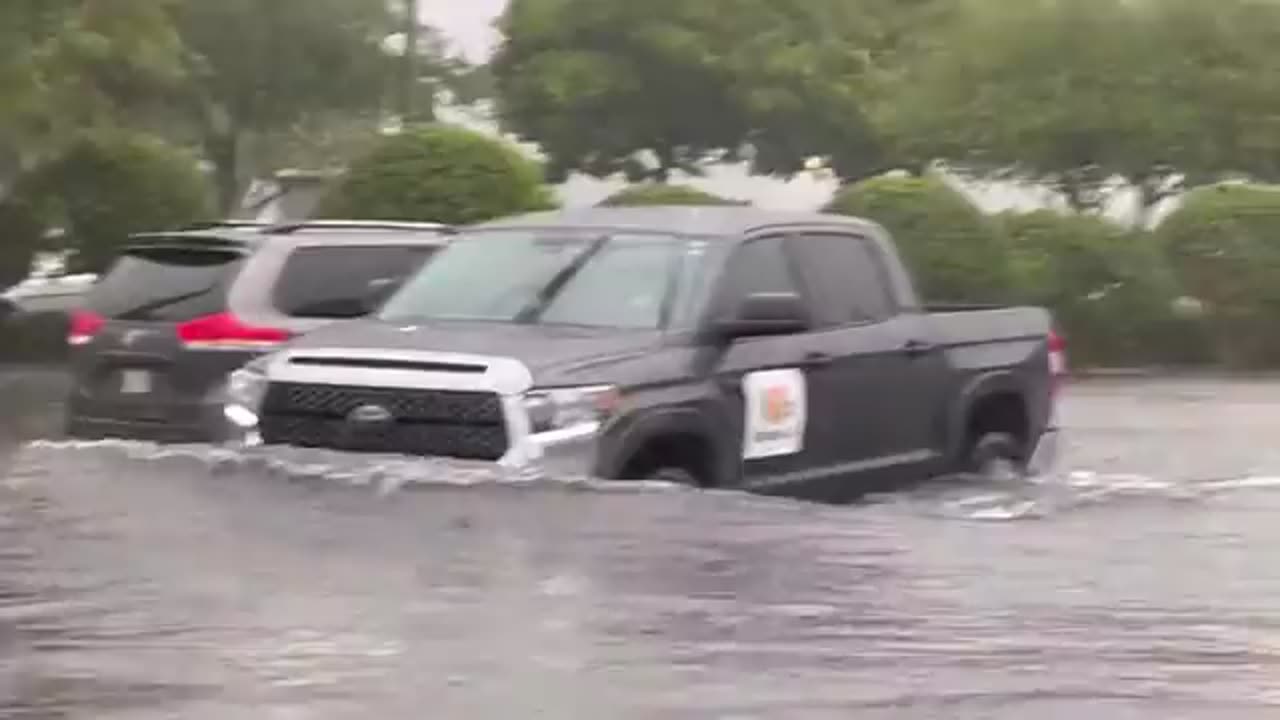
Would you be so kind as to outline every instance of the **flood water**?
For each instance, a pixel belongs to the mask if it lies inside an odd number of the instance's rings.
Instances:
[[[488,470],[435,463],[370,463],[332,455],[286,453],[236,454],[195,447],[39,442],[17,449],[17,440],[47,434],[56,410],[41,398],[57,379],[29,373],[0,377],[0,615],[0,718],[646,718],[1017,718],[1280,718],[1280,416],[1280,381],[1095,380],[1071,386],[1062,412],[1070,437],[1060,474],[1007,486],[943,486],[906,491],[855,507],[832,507],[739,494],[572,482],[521,484]]]

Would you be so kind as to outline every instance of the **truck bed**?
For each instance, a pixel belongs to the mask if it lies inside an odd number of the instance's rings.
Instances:
[[[1050,313],[1042,308],[1030,306],[966,305],[930,305],[926,309],[928,319],[933,329],[933,336],[938,343],[948,347],[1022,340],[1042,342],[1048,337],[1052,324]]]

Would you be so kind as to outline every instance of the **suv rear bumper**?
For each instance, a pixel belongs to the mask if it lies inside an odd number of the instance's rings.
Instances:
[[[65,425],[65,432],[69,438],[86,440],[111,439],[137,440],[164,443],[199,443],[214,442],[222,439],[219,426],[212,424],[177,424],[169,422],[126,420],[78,415],[68,415]]]

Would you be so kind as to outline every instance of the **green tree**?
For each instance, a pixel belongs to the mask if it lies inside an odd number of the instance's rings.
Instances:
[[[54,151],[63,140],[85,128],[126,122],[136,109],[146,107],[181,78],[176,70],[179,44],[165,11],[170,0],[115,0],[106,3],[89,0],[10,0],[0,4],[0,113],[0,178],[38,159],[44,153]]]
[[[104,269],[132,233],[172,229],[210,216],[211,187],[193,155],[149,136],[113,131],[96,131],[81,135],[60,154],[33,169],[19,179],[8,203],[23,215],[25,233],[35,233],[16,239],[30,248],[42,243],[47,230],[59,230],[63,234],[58,249],[72,251],[71,270],[97,273]]]
[[[219,203],[223,211],[233,208],[244,184],[253,172],[270,168],[254,167],[253,140],[298,129],[299,124],[324,113],[338,111],[367,112],[378,109],[389,88],[390,61],[381,44],[391,28],[387,5],[380,2],[354,2],[344,0],[178,0],[173,16],[185,47],[184,67],[188,80],[178,106],[215,169]]]
[[[444,125],[430,125],[384,139],[371,153],[352,164],[345,177],[320,204],[319,214],[326,217],[346,218],[353,217],[466,224],[517,213],[553,207],[551,195],[543,180],[540,167],[511,145],[470,130]]]
[[[559,179],[573,169],[604,177],[622,171],[633,179],[665,180],[674,170],[694,171],[713,152],[738,143],[747,133],[725,71],[715,64],[724,51],[713,32],[717,1],[658,0],[641,3],[622,0],[513,0],[498,23],[506,38],[491,64],[498,94],[498,114],[505,128],[538,143],[549,158],[551,175]],[[646,164],[640,156],[647,151],[657,160]]]
[[[550,158],[554,178],[575,170],[603,177],[623,172],[629,179],[666,181],[676,170],[695,175],[709,161],[748,159],[755,172],[788,175],[801,170],[811,155],[825,156],[840,176],[849,180],[885,170],[889,161],[862,104],[875,77],[871,71],[879,54],[903,43],[888,27],[892,4],[880,0],[653,0],[644,4],[622,0],[513,0],[499,23],[506,38],[492,64],[501,121],[507,129],[538,143]],[[906,5],[913,12],[930,0],[913,0]]]
[[[829,212],[865,218],[881,225],[891,234],[915,278],[920,293],[928,302],[986,302],[1001,301],[1009,297],[1013,288],[1012,270],[998,227],[964,196],[936,177],[904,177],[880,176],[841,189],[824,209]]]
[[[1144,3],[1115,0],[1036,0],[1018,3],[970,3],[940,38],[916,54],[897,86],[899,93],[880,104],[876,117],[881,127],[892,129],[899,150],[917,164],[941,158],[968,175],[1015,178],[1044,184],[1059,190],[1077,210],[1094,210],[1112,198],[1116,179],[1139,191],[1144,210],[1182,189],[1234,170],[1270,176],[1278,167],[1280,100],[1280,4],[1255,0],[1228,0],[1214,4],[1180,0]]]
[[[627,187],[615,193],[599,203],[600,206],[618,207],[631,206],[676,205],[743,205],[748,203],[728,199],[702,191],[692,186],[654,183],[646,183]]]

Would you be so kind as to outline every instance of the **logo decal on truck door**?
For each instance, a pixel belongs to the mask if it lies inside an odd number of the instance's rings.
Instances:
[[[795,368],[748,373],[743,380],[743,389],[746,402],[746,412],[743,445],[743,455],[746,460],[793,454],[802,451],[807,419],[807,388],[803,372]]]

